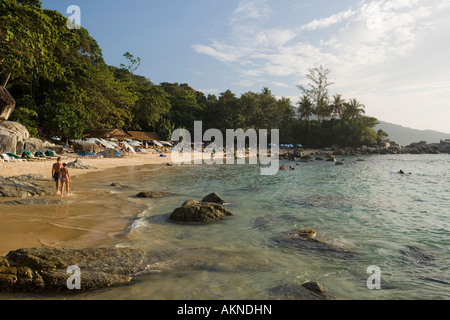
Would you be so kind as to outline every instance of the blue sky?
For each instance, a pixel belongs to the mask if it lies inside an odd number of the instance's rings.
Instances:
[[[197,90],[218,95],[228,89],[239,95],[248,91],[258,92],[268,86],[274,95],[289,97],[295,105],[300,95],[298,84],[306,85],[305,76],[309,69],[322,65],[331,70],[330,80],[336,84],[330,89],[331,94],[340,93],[346,99],[356,98],[366,105],[366,113],[381,120],[419,129],[431,129],[450,133],[450,18],[450,0],[250,0],[135,0],[131,1],[117,0],[42,0],[44,8],[55,9],[68,17],[67,8],[72,4],[81,8],[81,23],[100,44],[107,64],[118,66],[124,62],[123,54],[127,51],[142,58],[142,64],[136,73],[150,78],[154,83],[169,82],[187,83]]]

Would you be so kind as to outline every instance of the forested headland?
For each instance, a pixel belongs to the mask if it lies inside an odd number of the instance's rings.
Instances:
[[[224,131],[228,129],[280,129],[280,143],[299,144],[313,148],[330,146],[334,144],[351,147],[376,144],[387,136],[385,132],[372,129],[379,123],[377,119],[365,115],[365,106],[356,98],[346,99],[340,94],[330,95],[332,83],[327,79],[331,71],[320,66],[312,68],[307,76],[310,83],[305,87],[299,86],[300,102],[294,105],[289,98],[277,98],[267,86],[259,92],[248,92],[238,96],[229,90],[217,95],[205,94],[184,83],[154,83],[148,78],[137,74],[141,59],[127,52],[123,55],[124,63],[117,67],[105,63],[101,49],[86,29],[68,29],[66,17],[56,11],[43,9],[39,0],[1,0],[0,5],[0,85],[5,87],[16,100],[16,107],[9,120],[19,122],[26,126],[32,136],[44,138],[59,137],[64,140],[81,138],[86,131],[101,129],[121,129],[127,131],[155,131],[164,139],[169,139],[174,129],[183,128],[193,131],[194,121],[203,121],[203,129],[214,128]]]

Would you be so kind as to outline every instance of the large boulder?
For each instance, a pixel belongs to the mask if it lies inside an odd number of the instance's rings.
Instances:
[[[440,151],[438,152],[445,153],[450,153],[450,143],[444,143],[440,145],[438,150]]]
[[[4,87],[0,85],[0,121],[4,120],[8,120],[13,111],[15,107],[15,103],[16,103],[14,99],[10,94]]]
[[[100,152],[100,148],[97,144],[89,142],[81,141],[77,141],[73,143],[73,148],[76,153],[88,152],[92,152],[96,153]]]
[[[222,205],[215,203],[202,203],[195,200],[191,200],[185,202],[181,207],[174,210],[170,216],[170,220],[174,221],[183,222],[211,222],[221,220],[228,216],[232,216],[233,214],[227,211]]]
[[[0,291],[7,292],[66,292],[70,291],[68,283],[73,272],[72,265],[80,269],[80,291],[89,291],[129,283],[140,272],[145,270],[147,257],[144,253],[137,250],[127,249],[108,249],[104,248],[79,250],[71,249],[61,249],[40,248],[36,249],[23,249],[11,252],[5,257],[0,257]]]
[[[95,169],[97,168],[88,165],[84,160],[80,159],[77,159],[72,162],[68,163],[67,166],[68,168],[77,169],[84,169],[82,170],[91,169]]]
[[[18,145],[23,146],[25,140],[29,139],[29,133],[25,126],[16,122],[4,121],[0,121],[0,153],[10,152],[17,153],[18,149]]]
[[[24,149],[32,153],[33,153],[37,150],[41,150],[43,148],[44,144],[45,143],[41,140],[36,138],[29,138],[24,141],[24,145],[23,149]]]

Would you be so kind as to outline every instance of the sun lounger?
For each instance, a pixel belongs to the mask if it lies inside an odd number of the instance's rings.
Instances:
[[[22,154],[22,159],[26,159],[30,161],[46,161],[47,159],[38,158],[34,156],[29,152],[26,150],[24,150]]]
[[[8,162],[18,162],[22,163],[27,161],[24,159],[22,159],[13,153],[5,153],[3,154],[2,155],[3,159],[7,161]]]

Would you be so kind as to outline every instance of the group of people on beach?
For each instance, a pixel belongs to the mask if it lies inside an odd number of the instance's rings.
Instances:
[[[59,195],[63,196],[64,194],[64,187],[66,187],[66,195],[69,195],[69,188],[70,182],[71,180],[69,171],[66,163],[61,163],[62,159],[61,160],[60,156],[55,164],[53,164],[52,171],[52,176],[56,184],[56,194]]]

